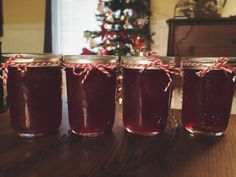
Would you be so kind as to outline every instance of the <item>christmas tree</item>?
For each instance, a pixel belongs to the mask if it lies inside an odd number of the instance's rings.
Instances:
[[[100,29],[99,31],[85,31],[84,34],[85,37],[88,41],[89,47],[83,49],[83,54],[89,54],[112,55],[119,55],[117,56],[126,55],[142,55],[142,49],[150,49],[151,42],[152,42],[151,38],[152,34],[150,34],[149,20],[151,15],[150,8],[150,0],[99,0],[98,5],[98,13],[96,14],[96,18],[99,23]]]

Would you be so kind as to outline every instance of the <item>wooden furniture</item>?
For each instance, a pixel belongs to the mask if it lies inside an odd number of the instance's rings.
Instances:
[[[220,138],[202,138],[189,136],[183,128],[175,126],[180,115],[180,111],[171,109],[170,114],[172,119],[170,119],[165,133],[152,137],[143,137],[131,135],[124,130],[122,123],[121,105],[117,105],[116,121],[112,132],[104,136],[93,138],[83,138],[79,136],[72,135],[69,130],[67,118],[66,104],[64,103],[62,124],[58,133],[53,134],[41,137],[31,140],[19,138],[11,128],[8,113],[0,114],[0,177],[56,177],[60,176],[77,177],[172,177],[231,177],[236,176],[236,116],[232,116],[230,122],[226,135]]]
[[[236,56],[236,18],[221,18],[219,19],[171,19],[166,22],[169,24],[169,32],[168,47],[167,56],[207,56],[212,57],[217,56],[215,57],[222,56]]]

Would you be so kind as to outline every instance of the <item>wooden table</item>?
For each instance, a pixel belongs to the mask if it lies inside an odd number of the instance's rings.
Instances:
[[[63,121],[59,133],[57,133],[32,140],[24,139],[18,137],[11,128],[8,113],[0,114],[0,177],[236,177],[236,116],[232,116],[230,122],[226,135],[220,138],[202,138],[189,136],[184,129],[178,126],[174,127],[180,117],[180,111],[175,110],[171,110],[170,117],[172,118],[167,127],[165,133],[152,137],[143,137],[132,135],[126,132],[122,125],[121,105],[117,105],[116,121],[113,129],[113,133],[96,138],[84,138],[70,134],[67,118],[66,104],[64,104]]]

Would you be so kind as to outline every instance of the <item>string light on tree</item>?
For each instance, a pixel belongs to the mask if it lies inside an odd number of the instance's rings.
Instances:
[[[149,27],[150,11],[150,0],[99,0],[97,7],[98,12],[96,15],[97,20],[100,27],[100,31],[85,31],[84,36],[89,43],[89,48],[83,49],[83,54],[87,54],[90,50],[90,54],[95,54],[122,55],[141,55],[141,49],[145,48],[149,49],[152,41]],[[101,38],[97,41],[96,38]],[[92,38],[94,40],[89,40]]]

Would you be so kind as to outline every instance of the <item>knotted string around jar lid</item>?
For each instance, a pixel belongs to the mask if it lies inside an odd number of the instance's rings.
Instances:
[[[77,76],[81,76],[83,75],[81,82],[83,84],[84,84],[92,70],[95,69],[97,70],[108,77],[111,77],[110,71],[115,69],[117,65],[118,59],[118,57],[117,56],[109,55],[103,56],[105,55],[66,55],[64,58],[63,66],[66,68],[72,68],[73,72],[73,74]],[[82,71],[77,72],[76,69],[82,69]]]
[[[230,73],[234,73],[232,72],[236,73],[236,69],[232,66],[228,65],[228,63],[229,59],[224,57],[221,57],[215,61],[214,62],[211,66],[206,67],[200,71],[199,70],[196,74],[200,77],[203,77],[204,76],[212,70],[217,69],[226,71]]]
[[[90,73],[93,69],[96,69],[107,76],[107,77],[111,77],[111,75],[108,69],[113,70],[114,70],[115,66],[116,65],[108,64],[91,64],[93,63],[87,64],[71,64],[63,63],[64,66],[68,68],[72,68],[73,70],[73,74],[77,76],[80,76],[84,74],[84,76],[81,82],[83,84],[84,84]],[[76,69],[79,69],[77,68],[81,68],[84,70],[82,71],[78,73],[77,74]]]
[[[182,65],[183,68],[186,69],[194,69],[201,70],[196,72],[197,76],[202,77],[203,77],[208,73],[213,70],[223,70],[230,73],[236,73],[236,68],[230,65],[231,64],[235,65],[235,59],[230,59],[225,57],[215,58],[211,58],[207,57],[203,58],[202,57],[198,57],[196,58],[189,58],[185,60],[183,60]]]
[[[183,77],[182,76],[182,70],[178,68],[176,68],[176,64],[171,63],[165,64],[162,61],[160,55],[153,51],[147,51],[146,53],[145,51],[145,56],[147,57],[150,62],[150,64],[146,65],[141,71],[141,72],[150,67],[157,67],[164,71],[168,77],[169,81],[167,85],[164,90],[166,92],[170,86],[173,81],[171,77],[171,73],[172,74]]]
[[[145,57],[137,57],[142,59],[140,60],[134,60],[135,57],[129,56],[131,57],[124,57],[122,66],[125,67],[129,68],[133,68],[138,67],[136,68],[141,68],[140,73],[141,73],[145,70],[150,68],[151,69],[159,68],[159,69],[164,71],[165,72],[167,76],[169,81],[167,85],[164,90],[166,93],[172,82],[171,74],[179,76],[183,77],[182,76],[182,70],[179,68],[177,68],[175,63],[171,63],[171,61],[173,61],[173,57],[172,60],[162,60],[165,58],[159,56],[156,52],[152,51],[143,50],[144,56]],[[167,57],[167,59],[171,59],[171,57]],[[166,61],[166,63],[163,62]],[[131,58],[131,62],[130,60]]]
[[[4,62],[0,68],[0,71],[3,71],[3,75],[1,76],[0,77],[3,81],[3,85],[6,86],[8,78],[9,71],[9,67],[16,67],[19,72],[23,73],[27,71],[27,67],[41,67],[48,66],[61,65],[61,61],[49,61],[31,62],[17,62],[16,60],[20,58],[34,57],[40,54],[33,55],[35,54],[25,54],[25,56],[22,54],[18,54],[14,55],[10,55],[10,57],[6,60],[5,64]],[[45,54],[40,55],[43,57],[44,55]]]

